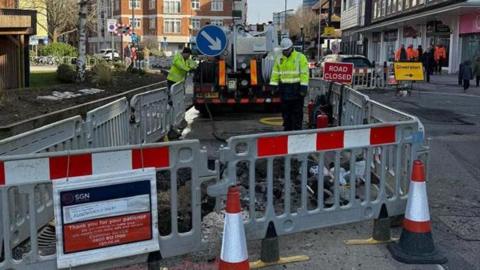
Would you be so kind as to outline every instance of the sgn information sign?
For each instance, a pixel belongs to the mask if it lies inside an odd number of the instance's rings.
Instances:
[[[325,62],[324,67],[324,72],[323,79],[327,81],[337,82],[337,83],[350,85],[351,84],[352,84],[353,77],[353,73],[354,65],[351,63],[343,63]]]
[[[146,170],[138,170],[121,173],[79,177],[54,181],[54,203],[57,238],[57,262],[58,268],[66,268],[150,252],[159,250],[157,222],[155,169]]]

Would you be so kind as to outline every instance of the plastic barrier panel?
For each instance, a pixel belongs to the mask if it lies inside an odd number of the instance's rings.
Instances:
[[[51,195],[51,182],[59,179],[128,171],[145,168],[156,168],[158,207],[158,227],[160,251],[163,258],[189,253],[198,250],[202,246],[201,231],[201,187],[205,182],[216,178],[216,173],[207,169],[207,156],[205,151],[200,149],[199,141],[182,141],[169,143],[86,150],[22,156],[2,157],[0,175],[1,212],[10,214],[2,216],[2,230],[4,237],[4,254],[0,262],[0,269],[56,269],[55,243],[55,237],[48,239],[42,231],[37,232],[36,224],[41,215],[36,210],[36,189],[41,185],[47,185]],[[23,207],[28,209],[29,216],[25,218],[29,239],[20,243],[16,242],[16,236],[8,230],[17,220],[12,218],[18,210],[23,211]],[[26,204],[22,205],[8,199],[8,192],[18,191],[19,195],[26,197]],[[135,261],[130,258],[126,261],[117,259],[108,263],[109,267]],[[53,210],[48,214],[53,218]],[[97,268],[92,264],[92,269]],[[52,201],[51,197],[47,200]]]
[[[166,135],[171,125],[171,120],[168,114],[167,108],[168,106],[168,97],[167,88],[161,88],[159,89],[136,95],[131,100],[130,104],[132,115],[130,118],[134,125],[131,131],[133,134],[131,137],[131,143],[150,143],[157,142]]]
[[[172,86],[170,90],[172,105],[173,112],[172,115],[172,124],[176,127],[180,126],[185,116],[185,85],[184,81],[182,81]]]
[[[86,124],[88,129],[87,142],[89,148],[106,147],[120,146],[129,144],[129,121],[130,119],[128,102],[126,98],[123,98],[88,112],[86,118]]]
[[[324,129],[300,132],[280,133],[233,137],[228,140],[228,147],[221,150],[221,163],[227,166],[222,183],[210,189],[211,194],[225,194],[224,186],[239,185],[249,195],[242,200],[249,217],[246,226],[248,239],[264,239],[269,222],[273,222],[279,236],[312,229],[377,218],[382,205],[386,206],[389,215],[398,215],[403,213],[407,197],[407,187],[411,162],[416,156],[419,145],[412,137],[412,126],[417,126],[417,122],[403,123],[368,125],[356,127]]]

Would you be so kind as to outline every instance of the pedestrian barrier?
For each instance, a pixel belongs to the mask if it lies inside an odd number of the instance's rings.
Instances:
[[[171,100],[173,108],[172,109],[172,118],[171,122],[174,127],[179,127],[184,119],[185,117],[185,86],[184,82],[180,82],[175,84],[171,87],[170,92]]]
[[[171,126],[169,112],[167,106],[168,99],[165,87],[158,90],[153,90],[144,94],[138,94],[132,98],[134,105],[143,95],[143,107],[136,110],[142,114],[132,126],[130,121],[134,115],[131,111],[127,98],[123,98],[88,112],[84,122],[80,115],[33,130],[0,141],[0,156],[15,155],[74,150],[103,147],[109,147],[159,141],[168,131]],[[29,214],[28,207],[17,208],[14,215],[15,219],[9,231],[16,236],[14,243],[18,244],[28,238],[30,232],[25,221]],[[44,213],[37,220],[37,229],[46,225],[53,217],[51,199],[39,200],[37,202],[37,211]],[[18,205],[28,206],[25,196],[21,196],[16,189],[12,189],[9,194],[9,200],[16,201]],[[38,186],[35,191],[38,198],[51,198],[51,192],[44,186]],[[157,100],[153,99],[154,94],[163,93]],[[3,237],[3,231],[0,231],[0,242]],[[7,212],[1,211],[0,217]],[[185,106],[180,101],[176,103]],[[140,106],[140,103],[131,107]]]
[[[109,147],[126,145],[130,144],[130,122],[129,124],[130,114],[129,104],[126,98],[122,98],[93,110],[87,113],[86,119],[87,131],[87,138],[88,146],[85,148]]]
[[[0,191],[2,218],[1,228],[3,235],[3,255],[0,260],[0,269],[56,269],[55,249],[48,249],[49,245],[37,235],[38,223],[46,216],[50,217],[49,221],[54,217],[52,208],[48,209],[48,215],[38,211],[38,198],[47,201],[52,205],[52,187],[51,182],[57,179],[89,175],[105,174],[144,168],[156,168],[161,178],[156,181],[160,184],[168,183],[172,187],[168,191],[161,187],[156,188],[161,192],[169,192],[168,207],[159,205],[160,221],[169,220],[168,224],[161,226],[159,240],[161,253],[164,258],[188,253],[199,249],[202,245],[201,232],[201,187],[204,182],[216,177],[216,173],[207,169],[207,153],[201,149],[198,141],[182,141],[166,143],[106,148],[5,157],[1,157],[0,184]],[[27,241],[19,241],[17,233],[10,230],[19,221],[24,222],[29,237]],[[178,192],[182,187],[188,190],[190,201],[187,207],[182,206]],[[180,226],[179,221],[186,216],[190,216],[191,220],[186,228]],[[38,197],[40,187],[48,190],[49,198]],[[24,216],[20,221],[16,214],[24,212],[26,207],[28,215]],[[25,202],[19,205],[15,199],[19,197],[25,197]],[[18,196],[12,196],[12,191],[16,192]],[[115,261],[108,266],[115,267]]]
[[[271,239],[283,235],[336,225],[380,218],[384,214],[388,217],[404,214],[409,192],[410,175],[415,160],[428,158],[428,150],[423,146],[424,132],[421,122],[416,118],[374,101],[349,87],[313,78],[309,95],[313,99],[321,94],[327,96],[332,108],[332,127],[323,129],[246,135],[229,138],[227,147],[222,147],[214,170],[209,170],[206,150],[201,149],[198,141],[182,141],[158,144],[147,144],[162,138],[172,126],[177,126],[184,116],[185,104],[180,100],[184,93],[183,83],[174,85],[170,90],[172,106],[168,106],[168,94],[165,87],[134,96],[129,104],[124,98],[89,112],[84,123],[78,116],[0,142],[0,148],[5,154],[0,157],[1,238],[4,244],[4,254],[0,263],[0,269],[55,268],[55,256],[52,251],[46,255],[45,243],[37,233],[53,218],[51,180],[60,178],[109,173],[156,166],[159,204],[159,220],[168,221],[159,227],[160,254],[164,258],[188,253],[202,248],[201,219],[203,193],[207,188],[209,199],[215,199],[219,210],[230,187],[239,186],[241,207],[246,215],[245,232],[248,239]],[[221,258],[227,263],[243,262],[245,257],[225,251]],[[265,253],[266,262],[275,257]],[[111,265],[124,263],[116,259]],[[306,259],[300,255],[295,261]],[[25,252],[25,246],[30,247],[30,252]],[[61,134],[60,128],[69,131]]]
[[[0,156],[44,152],[50,152],[66,150],[72,150],[85,148],[85,135],[83,131],[82,117],[76,116],[54,123],[50,124],[34,130],[1,140],[0,141]]]
[[[163,138],[167,133],[171,125],[171,118],[168,114],[168,95],[167,88],[162,88],[160,89],[154,90],[139,94],[133,97],[130,103],[131,111],[131,122],[135,125],[132,131],[133,137],[131,137],[131,143],[149,143],[156,142]]]
[[[261,134],[233,137],[228,140],[228,146],[220,150],[220,163],[226,166],[222,181],[209,189],[210,195],[219,196],[226,193],[226,186],[241,185],[248,194],[245,203],[249,217],[246,225],[247,237],[251,239],[260,239],[264,237],[269,223],[273,222],[279,235],[283,235],[312,229],[375,218],[379,216],[381,208],[384,204],[390,216],[403,214],[408,192],[408,174],[412,163],[422,149],[424,135],[422,125],[416,118],[371,101],[368,97],[350,88],[332,83],[330,97],[333,108],[333,116],[340,125],[334,128],[293,132]],[[316,89],[320,89],[320,95],[327,87],[323,83],[313,80]]]

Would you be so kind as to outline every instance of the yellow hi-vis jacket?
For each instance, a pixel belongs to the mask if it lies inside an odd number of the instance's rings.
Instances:
[[[167,80],[172,81],[176,83],[185,80],[187,73],[193,69],[197,68],[197,63],[194,61],[190,59],[185,60],[182,55],[181,53],[178,53],[174,56]]]
[[[280,84],[290,84],[299,83],[303,86],[308,86],[309,82],[309,67],[308,62],[306,56],[299,52],[293,51],[288,58],[283,55],[275,60],[275,62],[270,82],[270,85],[277,86]]]

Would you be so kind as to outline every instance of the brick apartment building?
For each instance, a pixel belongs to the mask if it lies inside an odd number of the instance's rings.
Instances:
[[[107,20],[111,18],[113,12],[113,16],[120,24],[132,24],[134,27],[134,32],[141,37],[141,40],[152,39],[157,40],[161,47],[167,51],[174,52],[179,50],[189,43],[195,43],[195,36],[200,28],[207,24],[212,24],[222,26],[228,26],[232,24],[234,16],[240,16],[244,23],[246,20],[246,13],[247,7],[246,0],[97,0],[97,15],[98,19],[97,30],[98,35],[89,38],[89,53],[97,52],[103,48],[110,48],[112,45],[112,36],[107,30]],[[123,36],[114,38],[115,49],[119,50],[132,40],[129,36]],[[132,5],[134,9],[134,18],[132,15]]]
[[[29,84],[29,58],[28,41],[30,36],[36,34],[36,12],[27,10],[18,9],[18,1],[12,0],[0,0],[0,89],[19,88],[27,87]]]

